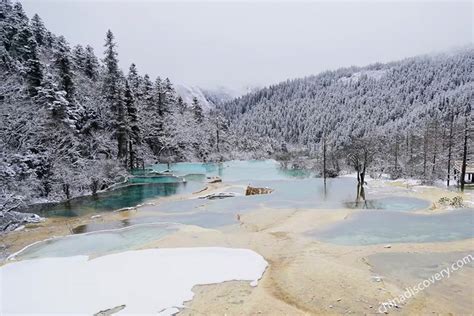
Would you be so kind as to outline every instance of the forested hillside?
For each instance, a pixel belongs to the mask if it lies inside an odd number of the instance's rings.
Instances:
[[[390,171],[394,176],[405,175],[431,179],[446,178],[448,151],[452,148],[452,159],[461,159],[466,119],[470,127],[474,86],[474,49],[470,47],[450,54],[417,57],[386,64],[376,64],[365,67],[344,68],[301,79],[286,81],[234,100],[219,106],[225,116],[232,121],[232,128],[244,135],[271,137],[284,143],[304,146],[314,153],[321,152],[322,142],[324,138],[328,149],[341,158],[345,157],[357,140],[367,140],[378,154],[380,171]]]
[[[288,157],[288,149],[303,148],[302,154],[321,160],[324,139],[331,175],[340,171],[340,165],[360,144],[377,154],[367,156],[378,171],[388,171],[394,176],[406,175],[429,179],[445,178],[447,166],[462,158],[464,139],[468,139],[472,103],[474,50],[470,48],[452,54],[414,58],[387,64],[377,64],[361,68],[353,67],[326,72],[319,75],[280,83],[222,104],[228,96],[206,93],[210,101],[219,107],[205,112],[197,99],[186,102],[179,96],[169,79],[140,74],[134,63],[125,71],[119,68],[118,46],[111,31],[105,34],[104,51],[97,54],[90,45],[71,46],[63,36],[55,35],[47,29],[38,14],[28,19],[19,2],[0,1],[0,166],[0,210],[14,208],[22,203],[68,199],[74,196],[96,192],[124,179],[128,170],[157,162],[180,161],[211,161],[242,158]]]
[[[227,130],[227,124],[217,113],[204,113],[198,101],[187,104],[177,94],[169,79],[155,78],[139,73],[134,63],[124,73],[118,64],[118,46],[111,31],[107,32],[104,42],[104,52],[95,53],[92,47],[79,45],[71,47],[65,38],[51,33],[38,15],[28,18],[19,2],[1,1],[0,6],[0,162],[1,208],[15,207],[18,203],[48,200],[58,200],[103,189],[122,179],[128,169],[159,161],[202,160],[200,161],[223,159],[223,152],[231,153],[242,142]],[[259,146],[250,146],[249,151]]]

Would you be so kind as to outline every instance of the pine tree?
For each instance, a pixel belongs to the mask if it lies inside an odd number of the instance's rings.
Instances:
[[[127,165],[129,132],[128,122],[127,115],[128,117],[127,108],[125,94],[125,86],[124,88],[120,82],[117,88],[117,96],[114,102],[115,102],[114,107],[117,111],[116,116],[116,130],[118,150],[117,158],[123,162],[125,166]]]
[[[163,115],[164,115],[170,112],[170,111],[177,102],[177,96],[173,86],[169,78],[166,78],[163,84],[164,91],[163,110],[162,108]]]
[[[59,87],[66,92],[66,98],[69,102],[73,103],[74,101],[75,87],[73,78],[74,76],[72,69],[72,61],[71,54],[69,46],[64,37],[60,36],[58,40],[55,55],[55,63],[58,68],[58,72],[60,80],[60,84]]]
[[[128,151],[128,133],[127,110],[125,103],[124,96],[125,91],[124,79],[118,67],[118,61],[116,49],[113,33],[109,30],[106,35],[106,40],[105,45],[106,49],[104,53],[105,55],[103,61],[105,65],[105,70],[103,82],[103,92],[105,101],[109,104],[110,111],[113,115],[112,126],[114,128],[117,141],[118,151],[117,158],[126,164],[126,162]]]
[[[193,97],[192,106],[192,110],[194,114],[195,119],[198,123],[202,123],[204,116],[202,108],[197,98],[195,97]]]
[[[111,107],[112,112],[116,113],[119,110],[116,108],[117,102],[117,97],[119,92],[119,88],[120,74],[118,66],[118,54],[116,51],[116,44],[114,41],[114,35],[109,29],[106,35],[105,45],[104,45],[106,49],[104,53],[105,55],[103,62],[105,66],[105,70],[103,82],[103,91],[105,98],[109,103]]]
[[[40,47],[45,46],[48,42],[48,32],[42,20],[39,16],[38,14],[35,14],[31,20],[31,28],[35,39],[37,43]]]
[[[152,83],[148,74],[145,74],[143,78],[143,82],[140,89],[140,93],[139,93],[145,104],[143,107],[148,108],[153,101],[153,83]]]
[[[181,96],[179,96],[177,100],[177,106],[178,110],[181,115],[185,113],[184,112],[187,110],[187,106],[186,104]]]
[[[142,81],[138,73],[138,71],[135,64],[133,63],[129,66],[129,71],[127,77],[128,84],[130,89],[132,93],[135,98],[140,99],[141,97],[141,90],[140,92],[141,85],[141,81]]]
[[[20,61],[23,62],[27,61],[33,58],[32,54],[34,53],[32,50],[31,44],[34,40],[28,19],[20,3],[16,2],[13,6],[12,12],[9,16],[9,26],[6,33],[6,49],[11,57]]]
[[[81,71],[82,72],[84,72],[85,68],[86,58],[86,52],[82,45],[77,45],[73,48],[72,53],[72,57],[74,62],[75,68]]]
[[[87,45],[85,49],[84,74],[90,79],[94,81],[98,78],[98,74],[99,64],[98,59],[95,55],[93,48],[91,46]]]
[[[157,77],[154,84],[153,89],[153,104],[152,106],[154,111],[160,120],[162,120],[164,115],[166,111],[165,90],[165,88],[162,81],[160,77]]]
[[[124,97],[125,106],[127,110],[127,114],[129,133],[129,165],[131,169],[137,166],[137,160],[138,156],[137,151],[137,146],[141,144],[141,136],[140,131],[138,111],[134,97],[133,92],[129,85],[128,81],[126,81]]]
[[[36,42],[30,38],[30,43],[31,55],[30,59],[26,62],[26,76],[27,88],[30,96],[34,97],[37,93],[37,90],[41,85],[43,77],[43,66],[39,59],[36,46]]]
[[[45,77],[43,82],[41,86],[38,90],[38,94],[35,98],[36,103],[49,111],[51,118],[57,122],[67,122],[69,116],[68,109],[69,103],[66,98],[66,92],[59,88],[54,79],[52,74],[48,73]]]

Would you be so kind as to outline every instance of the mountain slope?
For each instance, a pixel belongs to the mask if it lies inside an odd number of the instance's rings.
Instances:
[[[385,64],[376,64],[365,67],[344,68],[301,79],[291,80],[266,88],[224,104],[219,107],[227,118],[233,122],[233,128],[243,135],[267,136],[287,143],[307,145],[319,143],[323,134],[327,134],[328,140],[336,144],[348,144],[351,138],[377,133],[391,134],[409,129],[418,129],[432,119],[446,120],[451,110],[458,114],[472,100],[473,80],[474,48],[470,47],[452,54],[433,56],[422,56]]]

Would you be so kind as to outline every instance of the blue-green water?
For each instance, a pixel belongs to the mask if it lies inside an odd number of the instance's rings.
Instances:
[[[426,215],[397,212],[369,211],[364,211],[353,214],[350,218],[334,225],[327,229],[310,231],[306,234],[318,240],[331,243],[345,245],[362,245],[396,243],[417,243],[458,240],[472,238],[474,237],[474,209],[462,209],[443,214]]]
[[[106,212],[128,207],[132,207],[142,203],[151,198],[170,196],[176,194],[192,192],[202,187],[202,183],[196,182],[184,182],[174,182],[139,184],[123,186],[116,189],[100,193],[96,195],[80,197],[72,199],[66,202],[60,203],[53,205],[36,205],[29,208],[28,211],[33,212],[45,217],[58,216],[73,217],[98,212]]]
[[[354,207],[357,188],[356,180],[352,178],[321,179],[312,177],[310,172],[282,169],[276,161],[234,161],[217,164],[185,163],[170,165],[170,172],[176,176],[150,176],[149,172],[135,173],[134,183],[92,196],[82,197],[38,211],[42,216],[75,216],[99,212],[106,212],[143,203],[149,199],[196,191],[204,187],[207,176],[220,176],[225,183],[235,185],[226,189],[241,194],[235,197],[212,200],[194,198],[189,200],[169,201],[141,208],[138,215],[120,221],[110,222],[96,222],[74,228],[75,237],[68,237],[49,240],[31,246],[21,254],[21,258],[34,258],[40,256],[98,255],[110,252],[132,249],[142,246],[176,230],[174,223],[212,228],[238,224],[237,215],[253,210],[265,208],[269,213],[274,209],[329,209]],[[423,200],[405,197],[387,197],[371,199],[362,204],[373,211],[357,211],[348,218],[324,230],[311,231],[307,234],[316,239],[342,245],[363,245],[384,243],[448,241],[473,237],[473,209],[461,210],[439,215],[419,215],[406,212],[427,208],[429,203]],[[272,188],[273,192],[265,195],[243,196],[245,185]],[[152,167],[157,172],[167,170],[167,165],[157,165]],[[94,231],[103,231],[91,234],[83,234]],[[150,225],[145,223],[159,223]]]
[[[64,257],[82,255],[94,256],[101,255],[133,249],[136,249],[146,244],[160,239],[166,235],[177,231],[179,227],[177,225],[165,223],[138,225],[122,229],[118,229],[110,231],[103,231],[85,234],[73,235],[45,240],[34,244],[19,252],[14,258],[19,260],[46,257]]]
[[[274,160],[251,160],[247,161],[231,161],[219,163],[177,163],[169,165],[169,170],[167,164],[158,164],[151,167],[155,172],[163,172],[168,170],[175,175],[179,176],[183,176],[191,174],[205,174],[208,176],[220,176],[225,182],[236,181],[261,180],[281,180],[295,178],[303,178],[311,176],[311,172],[299,169],[290,169],[282,168],[280,164]]]
[[[161,183],[177,183],[186,182],[186,178],[171,176],[167,176],[163,175],[165,176],[137,176],[131,177],[128,179],[128,183],[134,184],[138,184]]]
[[[346,203],[347,208],[361,209],[365,209],[397,211],[413,211],[423,209],[430,207],[431,203],[426,200],[416,198],[408,197],[392,196],[394,197],[387,197],[376,199],[369,200],[358,202],[350,202]]]
[[[356,181],[351,178],[342,178],[328,179],[326,185],[326,189],[324,189],[324,181],[319,178],[308,178],[304,179],[270,180],[269,181],[257,180],[252,180],[247,182],[237,181],[232,183],[242,185],[250,184],[257,187],[267,187],[275,190],[270,194],[247,196],[238,196],[230,198],[215,200],[208,200],[198,199],[183,201],[172,201],[163,203],[154,208],[164,212],[178,212],[201,211],[242,213],[253,209],[265,207],[274,209],[293,208],[301,209],[310,208],[339,208],[344,207],[346,202],[355,200],[356,194]]]
[[[138,205],[143,203],[149,199],[197,191],[205,186],[206,177],[219,175],[226,181],[240,181],[292,179],[300,177],[308,177],[311,173],[300,170],[288,170],[280,167],[279,163],[273,160],[263,161],[233,161],[221,163],[181,163],[171,164],[169,172],[173,175],[158,175],[159,172],[167,171],[169,167],[165,164],[158,164],[144,170],[133,170],[128,185],[120,186],[114,189],[91,196],[78,197],[64,203],[35,205],[30,207],[25,211],[33,212],[45,217],[60,216],[73,217],[98,212],[105,212]]]
[[[75,228],[75,234],[109,228],[119,228],[147,222],[173,222],[196,225],[209,228],[213,228],[237,223],[236,219],[238,214],[261,208],[274,209],[323,209],[355,207],[357,184],[354,178],[343,178],[327,179],[326,183],[322,179],[312,177],[309,171],[283,169],[275,160],[263,161],[233,161],[221,163],[180,163],[168,165],[155,165],[144,171],[140,170],[134,171],[135,176],[129,180],[130,184],[93,196],[87,196],[73,199],[67,202],[32,210],[43,216],[78,216],[91,213],[104,212],[135,206],[153,198],[197,191],[205,186],[206,177],[219,175],[225,183],[232,184],[240,191],[238,196],[217,200],[195,199],[160,203],[156,206],[145,207],[140,210],[149,213],[157,212],[155,216],[137,217],[114,223],[100,224],[91,224]],[[400,197],[387,197],[365,201],[363,207],[381,210],[410,211],[427,208],[430,203],[419,199]],[[248,196],[243,195],[243,188],[247,185],[258,187],[268,187],[274,190],[271,194]],[[168,171],[169,175],[158,175],[158,172]],[[152,175],[149,170],[155,170]]]
[[[216,228],[239,223],[238,222],[237,217],[235,213],[201,212],[194,212],[196,213],[184,214],[180,213],[176,214],[171,214],[151,216],[134,217],[112,222],[100,222],[81,225],[73,229],[73,233],[78,234],[86,233],[104,230],[118,229],[144,223],[177,223],[185,225],[193,225],[205,228]]]

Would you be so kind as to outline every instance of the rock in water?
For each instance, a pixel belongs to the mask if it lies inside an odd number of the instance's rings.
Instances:
[[[222,182],[222,179],[221,178],[217,176],[212,176],[214,177],[207,177],[207,183],[211,184],[214,183],[218,183]]]
[[[126,305],[125,304],[123,305],[117,306],[113,308],[108,309],[100,311],[94,314],[94,316],[108,316],[117,313],[122,310],[125,309]]]
[[[261,188],[248,186],[245,193],[246,196],[252,195],[267,194],[272,193],[273,191],[273,189],[267,188]]]
[[[198,197],[201,199],[207,199],[211,200],[218,199],[222,199],[231,197],[235,197],[236,195],[235,193],[231,192],[219,192],[221,193],[217,193],[206,195],[207,196]]]

